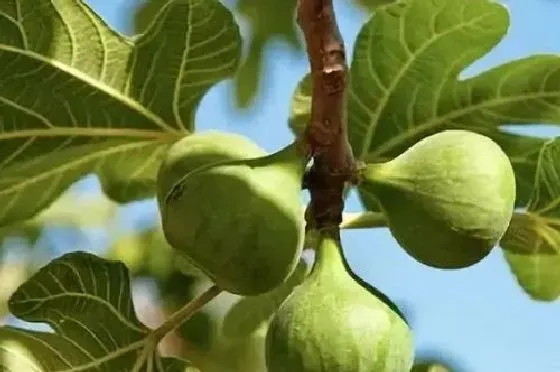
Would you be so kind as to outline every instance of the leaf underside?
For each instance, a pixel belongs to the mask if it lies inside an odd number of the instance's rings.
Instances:
[[[13,327],[0,327],[0,370],[15,371],[86,371],[129,372],[145,345],[149,329],[138,320],[133,306],[128,269],[121,262],[105,260],[91,254],[78,251],[61,256],[42,268],[17,289],[9,301],[9,309],[17,317],[28,322],[47,323],[55,332],[32,331]],[[163,358],[155,354],[149,360],[157,371],[185,371],[189,363],[180,360]]]
[[[526,211],[515,215],[508,230],[500,243],[506,260],[521,287],[535,300],[548,301],[553,301],[560,297],[560,137],[548,142],[542,149],[539,156],[534,189]]]
[[[202,97],[212,86],[234,74],[240,59],[241,43],[238,27],[229,11],[217,0],[175,0],[167,2],[144,33],[134,38],[128,38],[115,32],[81,0],[11,0],[0,4],[0,153],[0,226],[31,217],[51,203],[73,182],[90,173],[98,173],[105,192],[116,201],[123,202],[153,196],[155,191],[155,177],[161,156],[169,145],[194,130],[194,114]]]

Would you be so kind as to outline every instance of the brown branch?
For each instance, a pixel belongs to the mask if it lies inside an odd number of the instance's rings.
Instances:
[[[313,157],[313,165],[306,177],[306,185],[311,195],[311,200],[307,212],[308,228],[318,228],[338,226],[342,220],[342,213],[344,206],[343,194],[345,183],[356,179],[356,166],[347,136],[346,113],[346,93],[348,82],[348,67],[346,61],[344,45],[335,18],[332,0],[299,0],[297,10],[298,23],[304,34],[311,68],[312,90],[311,122],[307,126],[304,138],[309,151]]]

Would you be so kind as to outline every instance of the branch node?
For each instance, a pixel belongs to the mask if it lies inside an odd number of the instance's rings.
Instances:
[[[344,44],[336,22],[332,0],[299,0],[297,7],[297,21],[305,36],[307,51],[311,68],[312,84],[312,97],[311,120],[306,129],[304,139],[313,157],[313,166],[306,175],[305,184],[311,195],[311,199],[306,215],[309,228],[321,228],[339,226],[342,220],[342,212],[344,208],[344,188],[347,183],[355,183],[357,176],[357,169],[347,135],[346,112],[346,99],[348,80],[348,67],[346,61]]]

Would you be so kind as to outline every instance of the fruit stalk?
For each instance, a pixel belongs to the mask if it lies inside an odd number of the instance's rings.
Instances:
[[[305,181],[311,196],[307,217],[308,229],[337,226],[341,223],[344,204],[343,192],[346,182],[356,182],[356,166],[347,135],[346,113],[348,74],[344,44],[336,22],[332,0],[299,0],[297,8],[297,21],[305,36],[306,46],[311,68],[312,88],[311,122],[307,125],[304,137],[308,152],[313,155],[313,165]]]

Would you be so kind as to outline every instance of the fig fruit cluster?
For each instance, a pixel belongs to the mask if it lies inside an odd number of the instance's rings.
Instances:
[[[273,154],[268,154],[250,141],[239,135],[216,132],[209,132],[189,136],[171,146],[160,168],[157,179],[158,188],[157,197],[161,216],[163,233],[168,243],[203,271],[222,289],[238,295],[256,295],[273,289],[285,281],[295,269],[301,254],[304,238],[304,216],[301,192],[302,177],[308,160],[300,152],[295,142]]]
[[[266,339],[266,364],[268,372],[407,372],[411,369],[414,357],[413,341],[408,325],[391,302],[381,293],[358,282],[345,261],[341,248],[340,241],[329,234],[323,234],[316,250],[317,255],[311,272],[305,280],[286,300],[280,307],[270,323]]]
[[[457,269],[473,265],[487,256],[508,228],[514,209],[516,194],[516,186],[514,172],[508,157],[496,143],[486,136],[463,130],[447,130],[424,138],[391,161],[380,164],[369,164],[364,168],[360,190],[376,199],[384,212],[391,232],[401,246],[418,261],[432,267]]]
[[[157,195],[164,235],[169,244],[209,276],[221,289],[243,296],[257,296],[282,287],[293,273],[301,257],[305,238],[305,226],[301,187],[308,159],[295,142],[270,155],[243,136],[217,132],[190,135],[171,146],[159,170]],[[461,268],[475,264],[489,254],[508,228],[513,212],[516,194],[515,176],[508,156],[489,137],[463,130],[447,130],[423,139],[394,159],[382,164],[367,164],[360,171],[360,191],[373,197],[382,209],[391,232],[401,246],[420,263],[439,268]],[[314,237],[316,257],[311,270],[280,303],[270,322],[266,337],[265,359],[268,372],[409,372],[413,366],[414,350],[411,332],[405,319],[388,297],[353,274],[344,257],[337,228],[310,231],[308,237]]]

